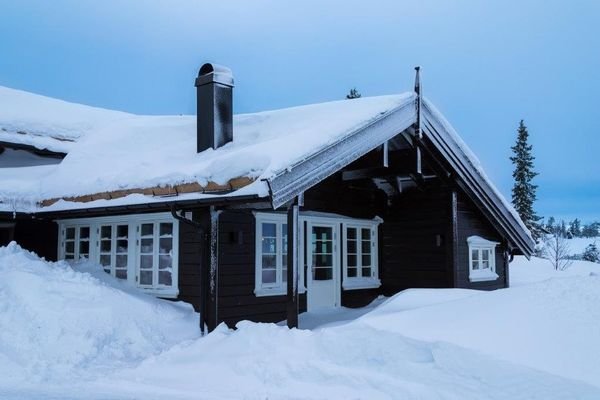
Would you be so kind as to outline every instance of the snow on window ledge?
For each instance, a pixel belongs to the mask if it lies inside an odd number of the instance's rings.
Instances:
[[[142,291],[142,292],[156,297],[170,299],[175,299],[177,298],[179,294],[178,290],[172,289],[165,289],[145,288],[138,287],[136,288]]]
[[[342,288],[345,290],[371,289],[380,287],[381,283],[380,279],[376,278],[348,278],[342,283]]]
[[[255,289],[254,292],[255,296],[258,297],[273,296],[277,296],[286,295],[287,291],[280,288],[274,288],[270,289]]]
[[[492,281],[497,279],[500,277],[494,271],[488,270],[481,270],[477,271],[470,271],[469,278],[470,281],[473,282]]]

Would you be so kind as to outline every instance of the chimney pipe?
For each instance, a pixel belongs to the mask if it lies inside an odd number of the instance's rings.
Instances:
[[[233,75],[230,69],[219,65],[207,63],[200,68],[197,79],[196,77],[195,84],[197,90],[197,151],[198,153],[210,148],[216,149],[233,140],[233,123],[232,92],[234,85]]]

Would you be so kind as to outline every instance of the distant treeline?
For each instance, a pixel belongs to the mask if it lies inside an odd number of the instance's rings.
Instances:
[[[549,217],[547,222],[543,226],[548,233],[555,234],[559,234],[564,237],[573,238],[579,237],[590,238],[600,236],[600,221],[595,221],[588,224],[583,224],[580,219],[576,218],[572,221],[566,222],[562,220],[558,223],[554,217]]]

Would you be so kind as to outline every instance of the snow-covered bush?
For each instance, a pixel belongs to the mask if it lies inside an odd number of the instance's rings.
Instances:
[[[597,247],[595,242],[586,247],[586,248],[581,256],[583,260],[598,263],[600,263],[600,252]]]

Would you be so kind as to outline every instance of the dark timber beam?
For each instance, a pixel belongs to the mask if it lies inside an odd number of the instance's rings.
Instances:
[[[289,329],[298,327],[299,304],[298,285],[298,280],[299,252],[298,248],[299,238],[299,198],[295,197],[289,205],[287,213],[287,305],[286,309],[287,313],[287,325]]]

